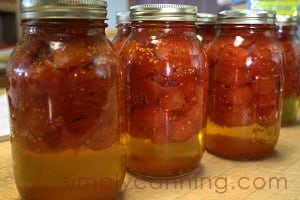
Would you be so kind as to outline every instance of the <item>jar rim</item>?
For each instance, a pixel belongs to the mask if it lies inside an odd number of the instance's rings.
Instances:
[[[277,15],[276,18],[276,25],[283,26],[296,26],[298,22],[298,18],[297,16],[283,15]]]
[[[217,24],[275,24],[276,11],[273,11],[260,10],[254,9],[253,10],[247,9],[238,9],[236,10],[228,10],[222,11],[218,13]]]
[[[193,21],[195,22],[197,18],[197,6],[192,5],[178,4],[140,4],[142,5],[137,5],[130,7],[130,13],[131,21]]]
[[[217,15],[209,13],[197,13],[197,19],[196,24],[216,24],[217,19]]]
[[[20,3],[20,20],[27,19],[101,19],[106,20],[107,14],[107,2],[102,0],[78,0],[74,1],[64,0],[22,0]]]
[[[128,11],[119,11],[121,12],[117,12],[116,15],[116,20],[117,24],[122,24],[129,23],[130,21],[130,12]]]

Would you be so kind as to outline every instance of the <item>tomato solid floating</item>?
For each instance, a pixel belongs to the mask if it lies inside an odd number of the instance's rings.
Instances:
[[[240,47],[230,46],[225,46],[220,52],[217,60],[218,64],[227,66],[227,67],[235,69],[236,68],[244,68],[244,67],[246,64],[248,55],[248,51],[245,49]]]
[[[278,105],[274,104],[274,105],[263,106],[259,106],[257,110],[258,110],[258,123],[263,126],[266,127],[270,126],[276,122],[279,118],[279,112],[277,110]]]
[[[244,85],[251,82],[252,79],[253,81],[253,77],[248,69],[242,68],[233,68],[223,64],[218,64],[213,67],[215,68],[213,74],[211,74],[212,78],[214,81],[218,81],[224,84],[234,86],[234,85],[238,86],[240,85]]]
[[[93,62],[93,57],[95,53],[96,55],[96,49],[88,43],[83,40],[75,40],[77,41],[72,41],[68,43],[61,44],[59,48],[55,50],[54,55],[54,64],[59,68],[72,68],[72,67],[85,65],[94,63]]]
[[[251,102],[253,98],[253,94],[251,90],[250,86],[245,86],[243,87],[236,87],[229,89],[229,90],[227,94],[227,101],[235,105],[245,105]]]
[[[223,110],[218,108],[216,108],[215,112],[212,119],[213,120],[218,124],[222,126],[230,126],[228,127],[237,126],[245,126],[253,124],[255,121],[255,108],[250,104],[246,105],[235,105],[231,107],[229,107]]]
[[[179,110],[182,109],[185,103],[185,99],[184,95],[182,91],[178,89],[171,88],[166,90],[160,100],[160,106],[166,110],[167,111]]]
[[[167,113],[160,107],[156,105],[144,105],[142,106],[136,107],[132,112],[130,119],[129,131],[132,136],[139,138],[142,136],[145,138],[150,137],[157,132],[164,131],[165,121],[169,119],[165,118],[168,117]]]
[[[278,95],[278,93],[276,92],[272,92],[274,93],[262,94],[257,94],[254,99],[255,99],[255,102],[258,107],[260,107],[272,105],[278,105],[279,100]]]
[[[130,91],[130,102],[134,104],[153,104],[157,103],[163,94],[164,90],[164,88],[157,82],[148,78],[146,78],[140,81],[133,81],[131,82]]]
[[[279,92],[280,84],[280,77],[276,76],[264,76],[262,77],[258,77],[258,79],[253,80],[251,84],[252,89],[254,93],[259,94],[277,93]]]

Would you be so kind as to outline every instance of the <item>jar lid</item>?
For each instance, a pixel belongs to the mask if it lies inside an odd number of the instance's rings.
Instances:
[[[253,10],[241,9],[239,10],[227,10],[219,12],[218,15],[217,23],[220,24],[273,24],[275,23],[275,19],[276,13],[273,11],[257,10]]]
[[[281,15],[277,15],[276,18],[276,23],[277,25],[286,26],[296,26],[298,21],[298,17],[296,16]]]
[[[20,0],[20,19],[106,19],[107,13],[107,5],[106,1],[98,0],[40,0]]]
[[[130,19],[130,12],[117,12],[116,15],[116,20],[117,24],[124,24],[129,23]]]
[[[143,5],[138,5],[130,7],[131,22],[132,21],[196,21],[197,17],[197,7],[192,5],[174,4],[141,4]]]
[[[197,19],[196,24],[216,24],[217,19],[217,15],[208,13],[197,13]]]

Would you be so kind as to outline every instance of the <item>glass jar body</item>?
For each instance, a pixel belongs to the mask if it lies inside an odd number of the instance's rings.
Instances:
[[[112,42],[116,50],[119,52],[123,49],[122,48],[124,45],[131,31],[130,23],[125,23],[123,24],[118,24],[117,27],[117,34],[114,38]]]
[[[212,43],[208,50],[208,54],[210,65],[210,75],[208,123],[207,146],[207,150],[217,155],[233,159],[256,159],[264,157],[270,154],[276,145],[279,134],[282,98],[283,76],[283,70],[282,65],[283,61],[282,52],[277,43],[274,34],[274,26],[270,25],[219,25],[217,38]]]
[[[198,24],[196,29],[197,37],[207,50],[208,45],[214,40],[216,36],[216,32],[215,25],[213,24]]]
[[[276,36],[279,41],[285,57],[284,62],[284,95],[282,115],[282,126],[286,126],[291,125],[295,123],[297,119],[297,115],[298,95],[300,79],[300,50],[298,42],[295,33],[295,26],[277,26]]]
[[[128,95],[127,99],[128,111],[128,167],[131,172],[144,176],[151,177],[165,177],[180,176],[189,173],[197,167],[205,148],[206,116],[207,93],[208,87],[208,69],[206,53],[197,40],[195,32],[195,27],[193,23],[187,22],[134,22],[132,26],[132,32],[121,53],[121,55],[127,71],[127,77]]]
[[[122,90],[121,68],[119,59],[104,34],[105,23],[85,20],[31,20],[21,22],[24,28],[22,37],[11,55],[7,72],[7,90],[10,112],[12,152],[16,185],[22,197],[28,199],[113,199],[117,196],[123,181],[126,165],[125,136],[120,127],[122,102],[120,94]]]

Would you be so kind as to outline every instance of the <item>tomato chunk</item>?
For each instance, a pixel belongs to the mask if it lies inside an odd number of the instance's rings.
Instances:
[[[218,63],[229,67],[230,68],[244,68],[246,65],[248,55],[248,51],[245,49],[240,47],[230,46],[226,46],[221,50],[219,55],[218,58]]]
[[[183,108],[184,104],[186,103],[185,100],[184,93],[183,95],[182,91],[177,88],[172,88],[167,90],[166,90],[160,100],[160,106],[165,109],[163,110],[170,111],[179,110]]]
[[[218,124],[222,126],[229,126],[227,127],[236,126],[244,126],[249,125],[255,123],[255,111],[254,106],[250,105],[238,105],[234,106],[225,108],[216,108],[215,112],[211,115],[212,120],[216,122]]]
[[[253,76],[251,75],[249,70],[244,68],[239,68],[237,69],[226,66],[228,65],[223,65],[219,64],[215,66],[215,71],[213,75],[212,73],[213,79],[213,80],[218,81],[224,84],[233,86],[235,85],[239,86],[240,85],[244,85],[250,82],[253,78]]]

